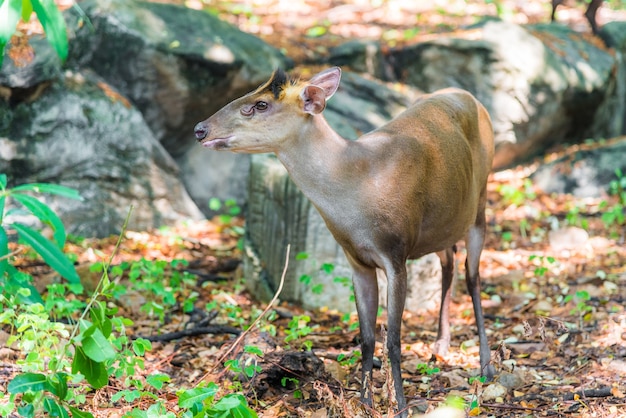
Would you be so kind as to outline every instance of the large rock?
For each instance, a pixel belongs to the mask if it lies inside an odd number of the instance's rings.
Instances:
[[[11,185],[30,182],[44,182],[64,185],[77,189],[85,200],[81,202],[59,197],[46,197],[46,202],[59,213],[70,233],[82,236],[105,236],[119,232],[131,206],[133,210],[129,228],[138,230],[158,227],[184,219],[203,217],[188,195],[179,179],[178,169],[174,161],[154,137],[150,128],[143,119],[141,113],[111,87],[93,75],[78,73],[68,73],[65,78],[53,82],[36,100],[12,105],[0,100],[0,172],[7,174]]]
[[[603,141],[569,148],[563,155],[553,161],[541,164],[532,175],[533,183],[547,193],[568,193],[580,198],[601,198],[610,192],[609,187],[612,181],[624,181],[617,178],[616,169],[626,174],[626,137],[620,137],[607,141]]]
[[[308,308],[327,306],[345,311],[353,310],[354,305],[349,301],[351,270],[342,250],[337,244],[317,211],[291,181],[281,163],[273,155],[255,155],[252,159],[249,188],[244,265],[247,284],[258,298],[269,299],[277,289],[284,266],[287,246],[292,246],[281,299],[301,304]],[[344,73],[339,90],[328,103],[325,114],[331,126],[345,138],[353,139],[381,125],[403,110],[410,101],[407,97],[378,82],[369,81],[350,73]],[[406,308],[416,311],[422,308],[432,309],[440,299],[441,279],[440,274],[441,268],[436,255],[430,255],[409,264],[409,294]],[[386,277],[379,271],[380,300],[384,305],[386,298]],[[331,265],[335,268],[329,273],[320,267]],[[297,257],[302,253],[306,253],[308,258]]]
[[[229,101],[252,89],[267,79],[276,67],[290,67],[292,62],[278,50],[208,13],[176,5],[128,0],[90,0],[81,3],[81,8],[91,24],[78,24],[84,17],[73,10],[68,13],[69,27],[76,28],[71,44],[69,64],[79,67],[90,67],[125,96],[140,110],[155,136],[180,165],[184,181],[190,194],[202,209],[206,209],[209,197],[235,197],[243,201],[249,156],[216,155],[197,150],[193,136],[193,127],[199,121],[205,119]],[[229,173],[227,181],[224,175],[225,171]]]
[[[605,47],[599,39],[580,34],[560,25],[536,25],[524,27],[499,21],[491,21],[456,35],[400,48],[383,55],[372,51],[372,47],[349,44],[350,48],[336,49],[330,61],[347,63],[350,56],[358,69],[372,68],[377,75],[389,74],[388,66],[394,69],[394,78],[428,92],[451,86],[461,87],[474,93],[488,109],[492,118],[497,146],[494,167],[500,168],[525,159],[561,142],[576,142],[591,137],[612,137],[623,133],[626,127],[623,116],[625,103],[623,67],[615,51]],[[364,62],[373,62],[369,67]],[[370,60],[363,58],[366,53]]]

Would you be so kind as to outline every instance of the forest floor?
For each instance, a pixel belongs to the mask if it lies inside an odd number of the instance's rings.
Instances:
[[[452,341],[449,355],[434,359],[429,348],[436,336],[437,312],[406,313],[403,322],[403,375],[408,403],[422,412],[430,411],[455,396],[464,399],[469,416],[518,417],[535,416],[626,417],[626,251],[624,226],[601,220],[600,199],[577,200],[565,195],[544,195],[527,181],[529,166],[494,173],[490,178],[487,241],[481,262],[484,307],[489,340],[493,350],[492,360],[498,371],[495,384],[472,379],[478,372],[477,340],[470,299],[465,290],[462,276],[457,280],[451,309]],[[243,218],[220,217],[152,232],[127,232],[112,264],[139,263],[149,271],[151,264],[139,260],[188,260],[187,270],[199,278],[170,290],[177,300],[166,311],[162,320],[145,308],[150,301],[164,302],[156,285],[128,292],[114,301],[121,315],[133,319],[132,335],[167,340],[153,342],[153,350],[146,354],[146,375],[159,371],[172,377],[171,388],[190,387],[202,381],[218,382],[225,392],[241,390],[261,416],[325,417],[330,416],[384,416],[380,414],[360,415],[355,412],[359,385],[359,340],[355,314],[325,309],[307,311],[279,300],[235,345],[236,335],[249,327],[267,306],[246,291],[239,263],[241,255],[238,245]],[[71,249],[80,256],[79,266],[89,266],[114,253],[115,236],[108,240],[87,240]],[[118,390],[111,384],[94,395],[95,416],[118,416],[125,409],[107,407],[109,398]],[[379,411],[386,411],[385,374],[375,368],[375,401]],[[251,378],[223,367],[229,361],[242,369],[251,365],[260,367]],[[94,287],[100,276],[81,271],[86,288]],[[183,301],[194,296],[196,308],[192,314],[182,314]],[[133,288],[126,274],[118,277],[124,287]],[[169,340],[172,334],[184,330],[189,335]],[[379,338],[376,355],[381,359],[383,343]],[[255,347],[252,354],[244,352],[244,347]],[[605,198],[609,205],[617,204],[612,197]],[[385,323],[385,312],[379,318],[379,326]],[[176,410],[173,393],[171,409]],[[563,228],[554,233],[557,224]]]
[[[516,417],[538,416],[575,417],[626,417],[626,231],[622,222],[601,215],[621,204],[615,195],[597,199],[577,199],[567,195],[547,195],[536,189],[528,179],[532,164],[491,174],[489,185],[488,230],[481,265],[486,326],[497,372],[496,384],[475,379],[478,367],[477,339],[470,300],[461,274],[456,282],[451,309],[452,339],[449,355],[433,359],[430,348],[436,337],[437,312],[406,313],[403,322],[403,375],[408,404],[420,412],[429,412],[455,397],[465,400],[465,412],[471,416]],[[126,231],[119,250],[114,248],[117,238],[76,240],[71,245],[86,290],[94,289],[101,276],[89,268],[113,255],[112,264],[125,267],[114,280],[121,286],[108,305],[119,309],[117,314],[133,321],[128,334],[154,339],[152,350],[146,353],[143,377],[156,372],[168,374],[172,380],[159,394],[171,411],[177,411],[176,390],[207,381],[219,383],[222,395],[239,390],[261,417],[385,416],[383,412],[358,412],[359,342],[356,313],[325,309],[307,311],[279,300],[256,322],[268,305],[254,298],[245,288],[239,246],[244,218],[220,215],[214,219],[150,231]],[[258,0],[208,3],[221,17],[277,46],[302,65],[344,40],[364,37],[383,40],[390,46],[427,39],[475,22],[479,16],[500,15],[519,23],[548,21],[550,2],[532,1],[404,1]],[[91,412],[98,417],[117,417],[151,399],[145,398],[121,405],[110,400],[120,390],[114,381],[87,396]],[[387,411],[386,375],[379,367],[375,371],[375,404],[378,411]],[[588,32],[581,7],[562,7],[559,19]],[[25,256],[19,266],[33,273],[41,289],[50,272]],[[600,25],[613,18],[626,19],[624,12],[603,7],[598,16]],[[1,352],[2,365],[17,361],[16,353]],[[133,265],[141,272],[139,283],[130,278]],[[376,356],[382,358],[382,338],[378,339]],[[207,7],[198,0],[189,0],[188,6]],[[194,310],[183,312],[187,301],[193,302]],[[465,258],[460,250],[457,261],[461,267]],[[385,325],[385,312],[379,316],[379,325]],[[170,340],[173,332],[187,333]],[[187,260],[186,266],[173,260]]]

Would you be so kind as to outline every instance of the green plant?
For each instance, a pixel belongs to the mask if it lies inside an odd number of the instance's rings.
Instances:
[[[59,185],[40,183],[23,184],[12,188],[7,188],[7,178],[5,174],[0,174],[0,285],[7,294],[17,294],[19,302],[26,303],[43,302],[42,298],[31,283],[32,279],[29,275],[18,271],[11,263],[14,253],[9,252],[9,235],[12,230],[16,232],[20,240],[24,243],[43,259],[47,264],[76,287],[76,291],[80,289],[80,279],[72,263],[63,252],[66,240],[66,233],[63,223],[54,211],[31,194],[36,193],[54,194],[78,200],[82,199],[76,190]],[[19,222],[6,223],[8,215],[28,213],[52,230],[53,237],[52,241],[43,236],[40,232]],[[20,205],[16,208],[6,210],[7,199],[11,199]],[[28,292],[17,292],[28,288]]]
[[[288,325],[289,328],[284,330],[286,335],[285,339],[285,343],[287,343],[304,338],[311,333],[313,329],[308,325],[311,319],[308,315],[295,315],[290,321]],[[309,340],[303,340],[300,345],[306,350],[310,350],[312,347],[312,342]]]
[[[585,290],[579,290],[573,295],[567,295],[563,300],[564,303],[567,303],[571,301],[574,301],[576,305],[570,312],[570,314],[578,316],[580,328],[583,328],[583,322],[591,320],[592,315],[593,311],[593,307],[588,304],[591,298],[589,292]]]
[[[178,405],[183,411],[182,418],[203,418],[207,417],[212,418],[258,418],[256,412],[249,407],[245,398],[240,394],[229,394],[216,401],[215,398],[219,391],[217,384],[213,382],[209,382],[205,387],[203,383],[194,388],[178,392]]]
[[[38,303],[24,304],[18,303],[16,295],[0,294],[0,304],[2,308],[2,323],[10,324],[14,331],[9,339],[27,354],[19,363],[23,370],[7,385],[9,401],[0,408],[4,411],[16,411],[23,417],[41,416],[44,411],[53,416],[69,417],[70,412],[74,417],[92,417],[90,413],[82,411],[80,407],[85,401],[85,391],[97,389],[107,385],[111,377],[124,378],[125,389],[119,397],[128,398],[149,396],[149,389],[158,387],[168,379],[163,376],[148,376],[145,383],[135,375],[143,366],[143,356],[151,347],[150,341],[138,339],[131,342],[126,335],[125,328],[131,322],[115,315],[115,310],[108,308],[106,303],[100,299],[110,299],[113,286],[108,276],[110,262],[120,245],[122,233],[108,262],[103,266],[101,278],[91,298],[82,311],[71,330],[61,323],[50,321],[46,306],[54,312],[58,303]],[[54,300],[59,298],[59,288],[52,292]],[[28,293],[31,289],[23,288],[19,292]]]
[[[611,205],[604,199],[600,204],[599,209],[603,211],[601,218],[606,227],[608,228],[614,225],[623,226],[626,222],[626,217],[625,213],[626,205],[626,176],[624,176],[622,172],[619,168],[615,170],[616,179],[612,180],[609,185],[609,194],[617,198],[617,202]]]
[[[302,392],[299,388],[300,383],[299,379],[285,376],[281,378],[281,386],[285,387],[285,389],[288,385],[292,385],[296,388],[293,392],[293,397],[296,399],[301,399],[303,396]]]
[[[115,299],[126,293],[129,287],[147,296],[147,302],[139,309],[150,316],[155,316],[164,323],[166,312],[179,303],[183,312],[187,313],[193,310],[195,302],[200,295],[196,292],[190,290],[197,280],[195,275],[183,270],[189,263],[184,259],[175,259],[169,262],[164,260],[150,260],[143,258],[132,263],[124,262],[112,269],[111,274],[115,276],[122,276],[127,272],[130,286],[125,286],[118,283],[113,286],[112,291]],[[102,272],[104,268],[104,263],[94,263],[89,270],[93,272]]]
[[[567,212],[565,216],[565,220],[568,225],[575,226],[579,227],[583,229],[588,229],[589,226],[588,221],[585,217],[583,217],[581,212],[585,209],[580,205],[575,205],[570,207]]]
[[[432,375],[440,372],[440,369],[437,367],[435,367],[425,363],[420,363],[416,365],[416,371],[421,374],[424,374],[430,376]]]
[[[353,366],[359,363],[361,359],[362,355],[361,351],[359,350],[354,350],[353,352],[348,355],[346,355],[342,353],[338,355],[337,360],[342,366],[349,366],[347,367]]]
[[[532,262],[535,267],[533,272],[535,277],[539,278],[543,277],[555,266],[556,260],[554,257],[548,256],[541,256],[533,254],[529,256],[529,261]]]
[[[218,198],[211,198],[209,201],[209,208],[214,211],[219,213],[218,218],[221,223],[225,225],[231,225],[234,218],[240,215],[242,211],[235,199],[226,199],[223,201]]]
[[[536,196],[532,182],[530,179],[525,179],[523,183],[522,188],[517,188],[513,186],[506,184],[499,186],[497,190],[503,198],[503,202],[508,205],[512,205],[519,206],[523,205],[526,201],[530,200],[534,200]]]
[[[68,53],[68,42],[65,22],[61,13],[53,0],[0,0],[0,68],[2,65],[6,47],[10,39],[16,32],[17,24],[20,18],[25,22],[29,21],[33,12],[36,14],[43,27],[49,41],[62,61],[66,60]]]

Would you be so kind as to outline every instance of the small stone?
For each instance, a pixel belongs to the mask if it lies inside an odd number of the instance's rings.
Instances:
[[[483,401],[489,401],[494,400],[498,398],[504,398],[508,391],[506,387],[499,383],[493,383],[486,387],[482,394]]]
[[[514,373],[502,372],[498,378],[498,383],[508,389],[513,389],[522,386],[524,382],[520,376]]]

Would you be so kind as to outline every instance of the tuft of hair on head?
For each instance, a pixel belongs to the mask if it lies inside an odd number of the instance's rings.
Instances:
[[[271,78],[267,86],[267,90],[271,91],[275,99],[278,99],[281,93],[284,89],[288,82],[288,76],[281,68],[277,68],[273,73]]]

